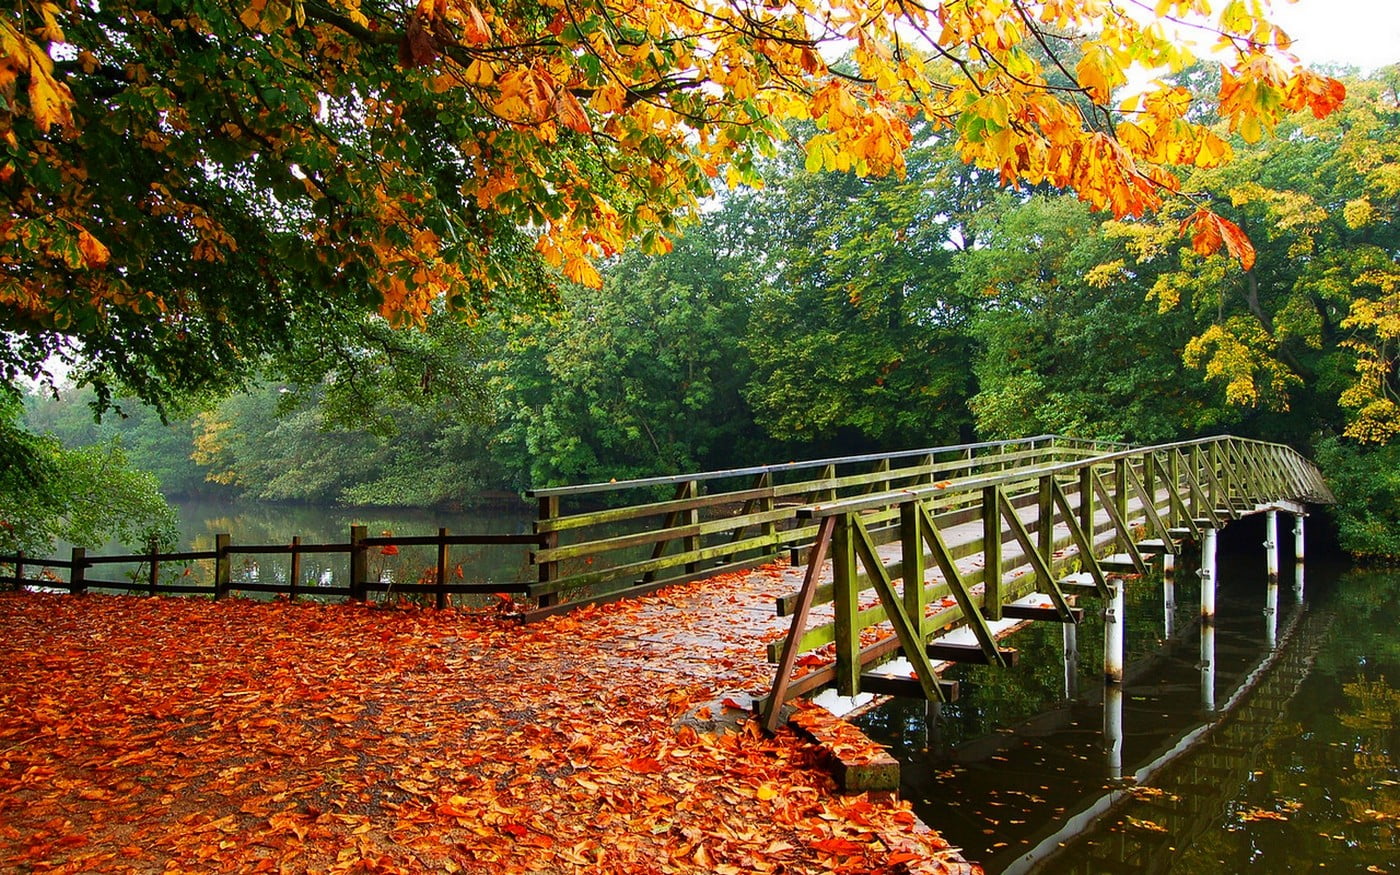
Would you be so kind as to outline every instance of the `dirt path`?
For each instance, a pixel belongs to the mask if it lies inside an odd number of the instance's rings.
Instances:
[[[667,590],[646,599],[578,612],[530,626],[456,611],[132,597],[4,594],[0,606],[0,870],[20,872],[486,872],[765,873],[970,871],[897,800],[837,794],[813,747],[787,732],[768,739],[754,728],[714,736],[677,723],[681,716],[772,679],[748,655],[763,642],[735,640],[722,610],[698,609],[696,599],[748,612],[790,586],[790,570],[771,568]]]

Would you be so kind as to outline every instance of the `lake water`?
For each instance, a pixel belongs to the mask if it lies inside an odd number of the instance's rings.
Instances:
[[[1102,681],[1102,624],[1096,602],[1085,599],[1086,621],[1076,629],[1078,664],[1065,671],[1065,632],[1056,624],[1034,624],[1007,641],[1021,651],[1020,666],[1007,670],[965,666],[949,673],[962,681],[959,701],[939,707],[899,699],[859,719],[862,726],[903,762],[904,793],[925,820],[989,872],[1079,873],[1400,872],[1400,571],[1362,572],[1310,558],[1299,589],[1291,559],[1284,562],[1275,610],[1270,613],[1259,527],[1242,521],[1223,537],[1213,647],[1202,648],[1197,575],[1184,569],[1174,577],[1175,610],[1167,612],[1161,579],[1137,581],[1128,587],[1128,678],[1120,689]]]
[[[235,583],[286,583],[291,573],[289,556],[238,554],[239,545],[289,545],[295,536],[304,544],[348,544],[352,525],[366,525],[369,535],[429,536],[445,526],[451,534],[528,534],[532,531],[533,509],[523,501],[467,511],[384,508],[347,508],[202,500],[173,503],[179,514],[180,537],[175,552],[212,551],[218,534],[228,534],[234,551],[232,577]],[[458,545],[449,550],[449,579],[496,583],[534,579],[535,569],[528,563],[528,545]],[[385,583],[418,581],[436,573],[436,546],[403,546],[395,550],[371,549],[369,563],[370,576]],[[317,586],[345,586],[350,578],[347,553],[303,553],[300,582],[312,590]],[[213,560],[162,564],[162,582],[213,585]],[[89,572],[89,577],[115,581],[131,580],[135,589],[146,577],[147,565],[135,564],[105,564]],[[128,545],[113,543],[89,552],[89,556],[122,555],[140,551]],[[487,603],[490,599],[458,596],[458,603]],[[56,555],[65,557],[68,545],[61,545]]]

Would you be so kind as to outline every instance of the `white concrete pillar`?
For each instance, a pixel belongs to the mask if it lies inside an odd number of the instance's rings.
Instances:
[[[1203,625],[1214,624],[1217,568],[1216,557],[1218,532],[1213,528],[1206,528],[1203,542],[1200,573],[1201,581],[1201,617]]]
[[[1293,533],[1294,537],[1295,557],[1296,562],[1301,565],[1305,557],[1304,516],[1300,514],[1294,515],[1294,524]]]
[[[1104,609],[1104,681],[1109,684],[1121,684],[1124,676],[1125,601],[1124,596],[1125,582],[1118,578],[1109,578],[1108,583],[1110,595]]]
[[[1271,652],[1277,649],[1278,611],[1279,586],[1277,580],[1272,580],[1267,583],[1266,594],[1266,602],[1264,610],[1266,639],[1268,648]]]
[[[1110,683],[1105,686],[1104,695],[1104,725],[1103,732],[1107,775],[1110,780],[1122,779],[1123,725],[1123,712],[1124,690],[1122,684]]]
[[[1077,625],[1073,623],[1064,623],[1062,626],[1063,634],[1064,670],[1064,699],[1072,700],[1078,697],[1078,678],[1079,656],[1077,645]]]
[[[1278,527],[1278,515],[1276,510],[1268,510],[1266,514],[1266,534],[1264,544],[1266,551],[1266,558],[1267,580],[1273,583],[1277,583],[1279,572]]]
[[[1201,688],[1201,702],[1203,710],[1208,713],[1213,713],[1215,709],[1215,625],[1202,623],[1201,630],[1200,654]]]
[[[1171,638],[1175,632],[1175,623],[1174,618],[1176,606],[1175,599],[1175,558],[1172,554],[1168,553],[1163,555],[1163,638]]]

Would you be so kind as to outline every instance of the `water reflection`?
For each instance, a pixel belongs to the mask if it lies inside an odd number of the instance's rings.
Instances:
[[[524,503],[474,511],[439,511],[414,509],[321,507],[243,502],[190,501],[178,504],[181,532],[176,550],[197,552],[214,551],[216,535],[229,534],[233,548],[231,575],[234,585],[293,582],[314,598],[316,589],[346,586],[349,578],[348,554],[304,552],[295,564],[290,555],[238,554],[239,545],[348,544],[351,525],[365,525],[370,534],[431,535],[446,526],[451,533],[517,534],[530,533],[534,514]],[[490,582],[519,581],[531,577],[527,550],[519,546],[456,546],[449,548],[448,579]],[[371,550],[367,578],[386,584],[434,581],[437,573],[436,546],[408,546]],[[157,570],[162,583],[213,586],[214,560],[163,563]],[[135,590],[150,578],[148,563],[104,566],[92,576],[119,582],[130,580]],[[132,552],[128,546],[113,542],[89,555],[112,555]]]
[[[895,703],[861,720],[864,729],[888,744],[905,765],[904,793],[926,819],[990,872],[1273,872],[1310,870],[1395,872],[1400,855],[1400,695],[1388,679],[1400,678],[1399,575],[1348,575],[1337,583],[1335,570],[1313,568],[1306,607],[1302,605],[1303,575],[1292,568],[1294,599],[1280,599],[1256,547],[1246,561],[1221,555],[1216,623],[1202,636],[1195,620],[1195,575],[1183,574],[1169,586],[1140,582],[1128,588],[1128,673],[1122,688],[1094,681],[1102,654],[1095,610],[1087,611],[1084,629],[1036,624],[1009,643],[1022,651],[1021,666],[1012,672],[966,667],[949,673],[962,683],[963,698],[941,708],[931,725],[922,704]],[[1182,634],[1164,641],[1160,633],[1174,626]]]

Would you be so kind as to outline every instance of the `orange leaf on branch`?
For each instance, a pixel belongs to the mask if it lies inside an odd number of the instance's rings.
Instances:
[[[1231,257],[1235,258],[1245,271],[1252,270],[1256,261],[1256,251],[1246,234],[1234,223],[1222,217],[1205,207],[1200,207],[1181,223],[1179,231],[1182,235],[1190,233],[1192,249],[1199,254],[1205,256],[1217,253],[1223,246]]]

